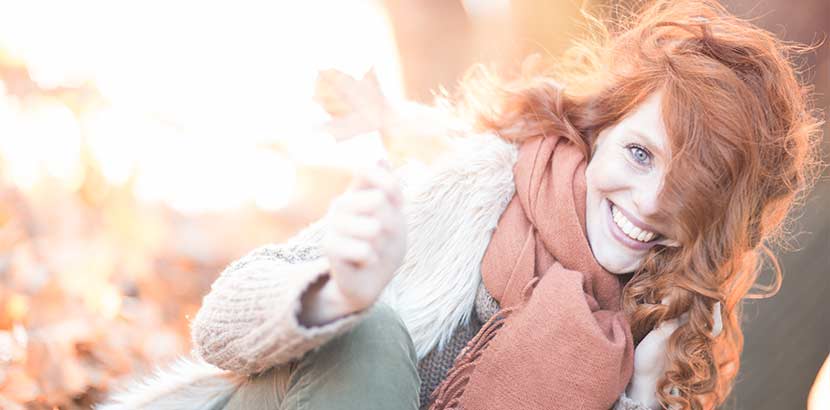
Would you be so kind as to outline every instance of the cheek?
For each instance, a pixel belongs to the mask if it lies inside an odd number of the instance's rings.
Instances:
[[[629,179],[625,165],[620,166],[619,159],[610,158],[608,155],[599,157],[594,157],[586,170],[586,181],[589,190],[596,192],[611,192],[623,188],[627,179]]]

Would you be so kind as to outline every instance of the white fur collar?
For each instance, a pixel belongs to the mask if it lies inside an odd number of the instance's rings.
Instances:
[[[397,309],[412,336],[419,360],[436,347],[442,349],[458,326],[469,322],[472,316],[476,293],[481,280],[480,264],[493,232],[502,213],[514,195],[513,168],[518,155],[517,146],[489,133],[452,137],[448,152],[428,167],[413,162],[397,171],[402,180],[405,199],[404,212],[408,227],[408,249],[404,261],[380,299]]]

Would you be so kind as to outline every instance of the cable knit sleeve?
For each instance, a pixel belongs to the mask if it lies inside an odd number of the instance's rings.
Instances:
[[[313,285],[329,279],[329,264],[325,256],[321,255],[319,244],[323,234],[324,221],[320,220],[307,227],[285,243],[262,246],[227,266],[212,285],[209,293],[203,298],[202,305],[191,324],[191,334],[195,352],[207,362],[223,369],[245,374],[257,373],[299,357],[308,351],[322,345],[334,337],[350,329],[365,316],[366,310],[351,314],[321,326],[306,327],[298,323],[301,295]]]

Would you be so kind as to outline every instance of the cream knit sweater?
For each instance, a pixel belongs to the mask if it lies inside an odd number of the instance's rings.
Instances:
[[[405,199],[404,214],[407,219],[409,247],[402,266],[380,299],[398,311],[410,331],[418,353],[422,408],[429,407],[428,396],[443,379],[455,357],[486,320],[498,310],[498,304],[487,292],[480,280],[480,261],[499,216],[513,194],[512,165],[515,161],[515,147],[487,133],[452,142],[450,153],[428,168],[413,163],[396,171],[401,180]],[[190,327],[195,352],[209,364],[241,374],[254,374],[296,359],[356,325],[366,315],[364,310],[321,326],[306,327],[297,322],[301,296],[314,282],[329,280],[328,261],[317,247],[325,231],[325,218],[306,227],[285,243],[262,246],[229,265],[213,284]],[[648,408],[622,395],[614,410],[644,410]],[[440,303],[430,302],[427,294],[438,295]]]

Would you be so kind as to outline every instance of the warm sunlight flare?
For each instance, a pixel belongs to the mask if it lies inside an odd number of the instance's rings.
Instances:
[[[57,178],[69,191],[77,188],[84,175],[80,157],[89,154],[105,178],[112,184],[132,184],[139,198],[166,203],[181,211],[218,211],[251,204],[266,210],[282,209],[292,198],[298,164],[322,164],[339,157],[361,155],[360,148],[337,147],[318,127],[328,117],[311,99],[317,71],[332,67],[358,77],[374,66],[384,93],[393,99],[402,95],[398,56],[386,15],[374,1],[329,2],[325,1],[216,3],[155,1],[132,5],[90,0],[79,3],[19,2],[0,5],[0,43],[14,63],[27,66],[35,86],[58,93],[62,87],[87,87],[103,96],[104,104],[62,99],[22,99],[6,87],[0,87],[0,152],[12,182],[29,190],[44,177]],[[267,193],[254,187],[273,180]]]

